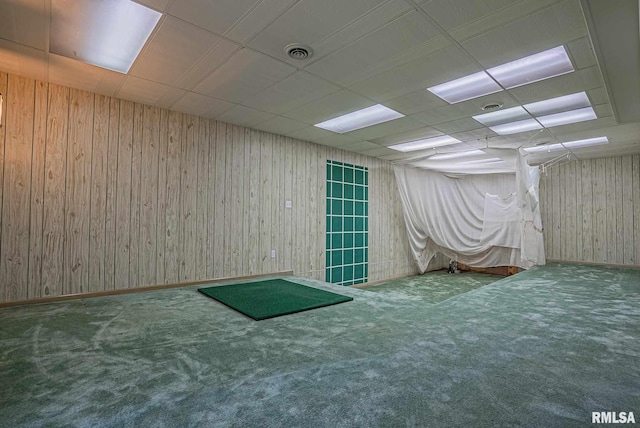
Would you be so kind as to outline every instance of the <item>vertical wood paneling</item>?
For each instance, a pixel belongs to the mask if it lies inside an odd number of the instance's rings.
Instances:
[[[91,169],[89,244],[89,261],[88,274],[91,279],[88,291],[105,291],[105,280],[106,202],[107,172],[107,166],[109,143],[109,131],[110,101],[108,97],[96,95],[95,100],[95,113],[92,142]]]
[[[340,150],[169,111],[0,73],[0,89],[6,97],[4,124],[0,131],[0,300],[10,300],[241,275],[288,269],[311,278],[324,279],[325,257],[325,237],[326,159],[370,167],[370,281],[415,272],[409,256],[399,200],[390,164]],[[292,200],[292,208],[285,208],[285,200]]]
[[[134,104],[128,101],[121,101],[119,110],[118,149],[118,160],[116,206],[116,241],[115,264],[115,288],[130,288],[129,276],[130,270],[129,258],[131,207],[131,177]]]
[[[182,168],[181,195],[181,202],[183,213],[181,221],[183,226],[182,231],[182,246],[180,262],[180,282],[195,280],[196,236],[197,185],[197,164],[198,148],[197,143],[199,123],[197,118],[191,115],[187,115],[183,137]]]
[[[195,278],[207,278],[207,267],[208,263],[207,256],[207,243],[208,239],[207,228],[208,211],[209,203],[207,190],[209,178],[208,174],[209,168],[209,132],[208,121],[202,117],[199,122],[198,150],[197,161],[197,189],[196,212],[196,231]]]
[[[153,285],[158,283],[156,274],[157,270],[157,242],[159,178],[160,128],[160,109],[152,107],[144,106],[142,142],[141,187],[140,222],[139,271],[139,285]]]
[[[638,265],[637,249],[640,245],[637,235],[638,215],[637,208],[639,204],[640,168],[634,165],[639,155],[578,161],[553,167],[564,180],[551,183],[547,177],[542,181],[541,206],[546,222],[550,222],[557,233],[549,234],[545,223],[545,240],[550,240],[563,242],[563,251],[558,252],[556,246],[547,247],[547,258],[571,261],[579,261],[614,264]],[[559,219],[558,213],[568,216],[566,220]],[[574,221],[570,218],[575,217],[575,232],[573,229]]]
[[[4,172],[5,160],[4,162],[5,154],[5,144],[6,126],[0,126],[0,259],[3,257],[2,252],[2,224],[3,202]],[[7,95],[8,77],[6,73],[0,71],[0,93],[4,94],[5,99]],[[5,291],[6,283],[0,283],[0,299],[5,299]],[[6,121],[6,112],[7,108],[5,103],[3,117],[0,117],[0,124],[4,124]]]
[[[0,246],[0,277],[4,278],[0,292],[0,298],[7,300],[27,299],[27,291],[29,260],[29,234],[31,187],[31,167],[34,125],[35,81],[10,75],[8,81],[8,88],[6,92],[6,111],[3,126],[6,127],[2,211],[2,230]]]
[[[47,104],[48,100],[47,85],[42,82],[36,82],[35,89],[35,102],[33,148],[31,166],[31,199],[29,237],[29,257],[28,298],[42,297],[42,291],[41,286],[42,280],[43,234],[44,194],[45,178],[43,165],[45,164],[47,120]]]
[[[180,247],[181,227],[181,203],[180,199],[181,189],[181,163],[182,141],[181,137],[183,120],[183,115],[176,112],[170,112],[168,116],[168,127],[166,171],[166,183],[165,242],[165,283],[177,283],[179,280],[179,272],[180,254],[182,250]]]
[[[119,101],[115,99],[110,99],[109,114],[108,147],[106,174],[105,218],[105,258],[104,262],[105,274],[105,290],[112,290],[116,288],[115,279],[115,258],[117,245],[116,240],[117,233],[116,228],[118,227],[116,223],[117,215],[117,192],[118,164],[120,105]]]
[[[635,264],[640,265],[640,155],[634,155],[633,158],[632,174],[633,178],[633,182],[634,216],[633,215],[634,223],[634,236],[635,258]]]
[[[41,289],[44,296],[55,296],[64,294],[63,280],[64,262],[65,214],[67,147],[69,108],[69,89],[55,85],[49,85],[46,151],[44,168],[45,172],[43,229],[43,256]]]
[[[129,275],[130,287],[136,287],[140,286],[140,249],[141,245],[140,238],[140,218],[142,206],[141,193],[142,165],[143,161],[142,156],[143,123],[144,113],[144,106],[137,103],[134,106],[132,149],[131,174],[131,200],[129,254],[130,273]]]
[[[65,249],[65,270],[64,274],[65,292],[74,293],[88,292],[89,258],[90,195],[91,162],[94,110],[94,95],[88,92],[71,89],[70,97],[69,120],[70,124],[68,138],[66,194],[66,226]]]
[[[216,122],[216,152],[214,190],[213,188],[215,206],[214,241],[214,252],[212,260],[214,267],[214,277],[222,277],[224,273],[225,249],[225,223],[226,203],[225,199],[226,155],[226,145],[225,141],[226,135],[226,124],[220,122]]]

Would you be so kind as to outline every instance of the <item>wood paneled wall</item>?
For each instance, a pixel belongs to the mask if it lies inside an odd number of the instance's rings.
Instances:
[[[0,91],[6,99],[0,138],[0,301],[7,301],[291,270],[297,275],[324,280],[325,254],[325,186],[327,158],[367,166],[370,172],[370,282],[414,273],[392,166],[380,160],[285,137],[6,74],[0,72]],[[285,200],[292,200],[293,208],[285,208]]]
[[[628,265],[640,265],[640,155],[574,161],[551,168],[541,176],[540,193],[541,214],[544,228],[546,258],[554,260],[573,261]]]

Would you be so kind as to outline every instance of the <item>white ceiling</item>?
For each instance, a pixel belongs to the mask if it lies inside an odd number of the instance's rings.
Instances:
[[[462,141],[461,145],[438,148],[438,152],[476,148],[517,148],[607,135],[609,145],[574,151],[573,156],[586,158],[640,153],[640,74],[638,70],[638,5],[636,0],[294,0],[138,0],[143,4],[162,12],[162,18],[127,75],[78,62],[48,52],[51,0],[1,0],[0,5],[0,70],[15,74],[242,125],[394,161],[434,153],[399,153],[385,146],[448,133]],[[576,72],[452,105],[427,91],[428,87],[551,48],[564,45]],[[501,137],[471,118],[487,103],[498,102],[506,108],[585,90],[598,116],[597,120]],[[314,127],[315,123],[379,103],[403,113],[407,117],[340,135]],[[305,61],[293,60],[286,55],[283,48],[292,42],[312,46],[315,55]],[[530,156],[533,163],[544,162],[550,155],[543,153]]]

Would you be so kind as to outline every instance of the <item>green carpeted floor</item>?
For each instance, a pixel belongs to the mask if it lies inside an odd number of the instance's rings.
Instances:
[[[383,293],[398,298],[403,297],[413,300],[420,300],[429,303],[438,303],[453,297],[470,291],[499,280],[503,278],[502,276],[468,272],[463,272],[456,274],[450,274],[445,270],[439,270],[422,275],[414,276],[365,287],[362,287],[368,291]]]
[[[634,411],[638,420],[640,415],[640,271],[558,264],[537,268],[481,287],[434,304],[405,294],[339,287],[308,280],[300,282],[354,297],[353,302],[256,322],[220,305],[218,311],[193,287],[0,310],[0,427],[70,426],[181,427],[185,426],[236,427],[492,427],[496,426],[579,427],[590,425],[591,411]]]

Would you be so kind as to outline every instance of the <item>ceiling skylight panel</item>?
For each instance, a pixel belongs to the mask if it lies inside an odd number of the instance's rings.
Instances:
[[[492,126],[532,118],[521,106],[511,108],[474,116],[471,117],[486,126]]]
[[[503,124],[489,127],[490,129],[500,135],[508,135],[533,130],[542,129],[542,125],[534,119],[529,119]]]
[[[348,132],[367,127],[382,123],[399,118],[404,117],[404,115],[398,112],[379,104],[373,106],[340,116],[314,125],[315,126],[330,131],[342,134]]]
[[[549,115],[552,114],[565,111],[574,110],[591,106],[589,99],[585,92],[581,92],[536,102],[523,105],[523,107],[530,113],[535,116]]]
[[[580,122],[597,119],[597,117],[592,107],[585,108],[559,113],[538,117],[537,120],[546,128]]]
[[[501,91],[503,89],[485,72],[483,71],[428,88],[428,90],[449,103],[452,104],[494,93]]]
[[[459,143],[461,142],[457,139],[447,135],[440,136],[393,145],[387,148],[403,152],[407,152],[438,147]]]
[[[488,69],[487,72],[498,82],[505,88],[509,89],[561,75],[575,71],[564,47],[565,46],[561,46]]]
[[[50,39],[50,52],[101,67],[123,73],[127,73],[161,17],[161,13],[129,0],[104,0],[100,1],[84,0],[53,0]]]

